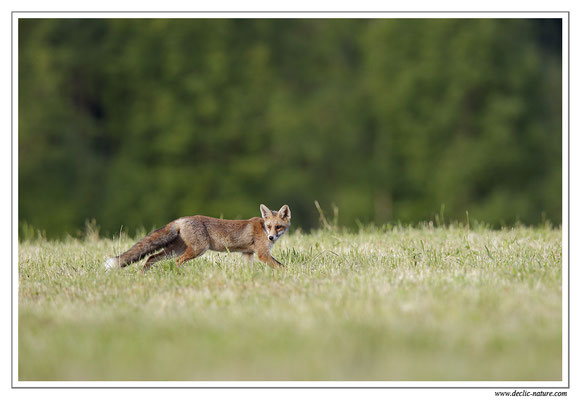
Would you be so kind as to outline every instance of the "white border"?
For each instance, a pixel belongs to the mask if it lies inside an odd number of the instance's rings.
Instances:
[[[562,378],[567,387],[569,384],[569,363],[570,359],[569,348],[569,271],[570,267],[569,258],[569,148],[568,139],[570,134],[569,129],[569,110],[570,106],[569,101],[569,20],[567,16],[562,19],[562,53],[563,57],[562,66],[562,222],[561,226],[562,232],[562,317],[563,324],[562,329]]]
[[[470,19],[481,18],[485,19],[536,18],[567,18],[567,11],[529,12],[441,12],[437,11],[431,12],[384,12],[380,11],[374,12],[336,12],[332,11],[320,12],[299,12],[295,11],[285,12],[257,11],[217,12],[212,11],[182,12],[165,11],[153,12],[141,11],[133,12],[38,12],[14,11],[14,17],[19,18],[76,18],[132,19],[151,18],[165,18],[170,19],[181,18],[214,19],[218,18],[227,19],[255,18],[260,19],[316,19],[320,18],[331,19],[427,19],[443,18]]]
[[[13,76],[12,111],[13,165],[12,178],[13,182],[12,245],[13,258],[12,273],[12,332],[13,336],[12,385],[16,388],[58,388],[67,387],[71,388],[104,387],[114,388],[189,387],[238,387],[242,388],[261,387],[348,387],[431,388],[488,388],[509,391],[519,388],[558,390],[566,389],[569,384],[569,320],[568,239],[569,177],[568,173],[569,159],[568,155],[569,115],[569,16],[567,12],[417,12],[349,12],[343,13],[327,12],[196,12],[20,12],[16,11],[12,13],[12,66]],[[491,18],[495,19],[518,18],[563,18],[563,71],[562,75],[563,133],[562,161],[563,181],[562,191],[563,211],[562,227],[563,237],[563,292],[563,364],[561,381],[186,381],[18,381],[18,204],[18,69],[18,19],[29,18],[185,18],[278,18],[282,19],[299,18],[303,19],[312,18],[441,18]]]
[[[18,284],[18,196],[18,162],[19,158],[18,149],[18,28],[18,18],[13,14],[12,21],[12,94],[12,113],[11,117],[12,121],[12,190],[12,243],[12,260],[13,264],[11,269],[12,285],[12,369],[12,385],[16,387],[16,382],[18,382]]]
[[[496,389],[500,391],[511,391],[517,388],[535,388],[530,391],[544,389],[556,391],[567,387],[560,381],[17,381],[18,385],[13,387],[26,388],[42,387],[47,388],[61,388],[65,387],[78,388],[96,388],[100,387],[115,388],[162,388],[167,387],[190,388],[257,388],[261,387],[270,388],[317,388],[321,387],[330,388],[386,388],[403,389],[426,388],[439,388],[448,389],[452,388],[479,389]]]

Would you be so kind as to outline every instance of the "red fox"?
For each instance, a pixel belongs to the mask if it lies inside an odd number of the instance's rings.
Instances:
[[[180,218],[153,232],[141,240],[121,255],[109,259],[104,263],[107,270],[124,267],[141,259],[148,255],[155,253],[149,257],[142,268],[142,272],[146,271],[155,263],[164,259],[178,257],[177,266],[204,254],[207,250],[235,252],[241,252],[248,261],[252,264],[256,253],[259,260],[278,270],[285,267],[271,255],[270,251],[275,242],[289,229],[291,216],[289,205],[285,205],[278,211],[273,211],[261,203],[260,208],[262,218],[256,217],[246,220],[226,220],[199,215]]]

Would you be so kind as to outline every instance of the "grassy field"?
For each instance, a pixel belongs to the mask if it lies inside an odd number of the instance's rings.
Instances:
[[[497,231],[459,227],[433,228],[427,225],[419,227],[366,228],[355,234],[329,230],[306,234],[295,231],[279,240],[272,254],[288,266],[286,272],[276,272],[258,262],[249,267],[240,255],[210,252],[178,269],[173,261],[163,262],[144,276],[138,273],[139,264],[107,274],[101,264],[109,256],[127,249],[135,240],[125,237],[115,240],[99,238],[95,231],[82,240],[48,241],[40,238],[19,243],[18,379],[23,380],[464,380],[561,380],[562,267],[561,230],[546,228],[516,228]]]

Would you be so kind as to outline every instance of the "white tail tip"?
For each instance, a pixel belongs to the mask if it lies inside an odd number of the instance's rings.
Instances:
[[[109,271],[113,269],[119,268],[119,262],[117,258],[113,257],[106,260],[104,264],[106,270]]]

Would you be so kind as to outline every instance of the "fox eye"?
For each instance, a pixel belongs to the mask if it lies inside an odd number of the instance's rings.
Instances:
[[[271,229],[271,225],[267,225],[267,227],[266,225],[267,229]]]
[[[282,228],[282,226],[278,225],[274,228],[278,230]]]

